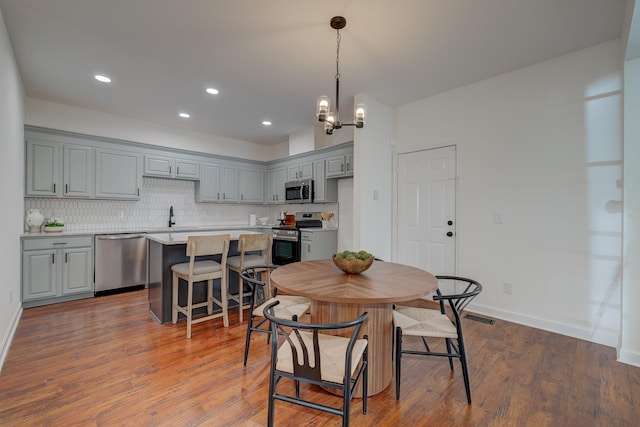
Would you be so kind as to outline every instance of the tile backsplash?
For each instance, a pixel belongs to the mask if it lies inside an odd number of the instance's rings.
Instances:
[[[270,217],[270,223],[274,223],[278,213],[283,210],[291,213],[303,211],[326,211],[335,213],[332,226],[337,226],[338,203],[294,205],[232,204],[195,203],[195,182],[189,181],[144,177],[139,201],[51,198],[25,198],[25,209],[39,208],[46,218],[56,217],[63,220],[68,231],[125,230],[168,227],[169,209],[173,206],[177,226],[198,227],[202,226],[245,225],[249,223],[249,214],[255,214],[259,217]]]

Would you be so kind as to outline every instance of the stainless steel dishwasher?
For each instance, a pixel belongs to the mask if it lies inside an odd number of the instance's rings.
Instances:
[[[95,296],[143,288],[146,284],[147,280],[146,266],[147,262],[147,249],[146,238],[144,234],[117,234],[113,235],[95,235]]]

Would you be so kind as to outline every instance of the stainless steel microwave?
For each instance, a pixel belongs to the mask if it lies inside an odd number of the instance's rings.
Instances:
[[[312,179],[302,179],[304,180],[291,181],[285,183],[285,191],[286,201],[296,203],[309,203],[313,202],[314,187]]]

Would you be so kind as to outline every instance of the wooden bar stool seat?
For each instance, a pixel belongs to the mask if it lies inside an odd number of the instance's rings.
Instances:
[[[172,294],[172,323],[177,323],[179,313],[185,314],[187,321],[187,338],[191,338],[192,324],[222,317],[224,326],[228,328],[227,291],[228,284],[227,275],[227,257],[230,240],[230,234],[214,236],[188,236],[186,255],[190,258],[189,262],[176,264],[171,267],[173,273]],[[194,283],[207,281],[207,297],[206,301],[193,304],[193,291]],[[178,299],[180,279],[186,281],[187,287],[187,306],[180,306]],[[220,300],[214,297],[213,290],[213,279],[221,279],[221,296]],[[193,319],[193,309],[207,306],[207,314]],[[221,254],[221,262],[210,260],[195,261],[197,256],[213,256]],[[214,313],[214,303],[223,309],[220,313]]]
[[[238,302],[239,310],[239,321],[243,322],[243,310],[250,306],[244,302],[246,296],[244,293],[244,285],[240,274],[243,269],[247,267],[259,265],[269,265],[271,262],[271,254],[273,238],[272,233],[254,233],[250,234],[239,234],[238,249],[241,255],[228,257],[227,262],[227,267],[239,274],[238,286],[238,290],[236,294],[228,294],[228,299]],[[257,252],[260,251],[260,254],[251,254],[247,252]]]

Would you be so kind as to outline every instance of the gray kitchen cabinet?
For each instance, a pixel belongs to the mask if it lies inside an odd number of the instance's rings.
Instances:
[[[254,168],[242,167],[240,170],[240,201],[246,203],[260,203],[264,202],[264,170]]]
[[[353,175],[353,154],[334,156],[327,158],[325,162],[326,166],[326,177],[331,178],[349,176]]]
[[[337,230],[331,230],[319,229],[311,231],[312,230],[301,230],[301,261],[324,259],[331,259],[333,253],[335,253],[337,249]]]
[[[203,163],[201,166],[201,176],[200,181],[196,181],[195,189],[197,202],[234,202],[238,201],[238,167],[230,165],[219,164]]]
[[[314,203],[333,203],[337,202],[337,180],[333,179],[326,179],[325,160],[314,161]]]
[[[61,144],[57,142],[43,140],[35,138],[28,138],[26,144],[26,196],[64,197],[79,197],[88,198],[93,196],[94,148],[71,144]]]
[[[141,159],[139,154],[133,152],[114,150],[96,149],[96,180],[95,197],[109,199],[125,199],[138,200],[140,197],[140,191],[142,175]]]
[[[227,165],[222,165],[220,170],[221,174],[220,187],[223,202],[231,202],[239,200],[238,191],[238,167]]]
[[[180,179],[196,180],[200,179],[199,162],[187,160],[156,155],[144,155],[144,175],[149,176],[162,177]]]
[[[93,297],[93,236],[62,237],[51,238],[36,238],[23,240],[22,264],[22,300],[24,308],[81,298]]]
[[[287,180],[287,167],[279,167],[277,168],[267,170],[267,189],[266,202],[272,204],[285,203],[285,183]]]
[[[308,162],[298,163],[300,164],[289,165],[287,168],[287,181],[291,181],[303,179],[308,179],[312,178],[313,174],[313,162],[309,161]]]

